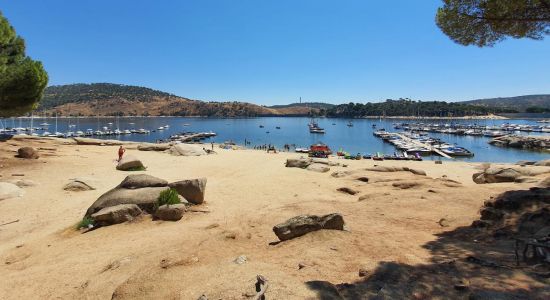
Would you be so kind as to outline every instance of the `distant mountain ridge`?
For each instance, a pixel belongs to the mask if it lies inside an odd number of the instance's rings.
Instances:
[[[225,102],[210,102],[194,100],[168,93],[144,87],[109,83],[97,83],[87,84],[79,83],[69,85],[51,86],[46,89],[42,100],[38,109],[40,113],[47,115],[57,115],[104,116],[133,116],[138,115],[169,116],[240,117],[275,116],[305,116],[360,117],[372,115],[396,115],[455,116],[468,114],[475,115],[484,115],[492,113],[517,112],[524,112],[534,107],[545,110],[550,110],[550,95],[532,95],[502,98],[483,99],[459,102],[413,101],[404,99],[373,103],[353,103],[337,105],[319,102],[307,102],[282,105],[264,106],[239,101]]]
[[[107,83],[99,83],[85,84],[73,84],[47,87],[38,110],[45,115],[52,115],[56,113],[60,115],[100,116],[111,116],[115,115],[126,116],[144,115],[157,116],[169,115],[178,116],[232,117],[276,116],[281,115],[299,116],[308,114],[310,109],[303,107],[292,107],[276,109],[249,103],[235,101],[231,102],[208,102],[189,99],[153,89],[137,86]]]
[[[510,97],[492,98],[463,101],[462,103],[468,104],[488,107],[492,107],[507,108],[516,110],[520,112],[526,112],[529,108],[540,107],[538,108],[550,109],[550,94],[543,94],[539,95],[529,95]]]

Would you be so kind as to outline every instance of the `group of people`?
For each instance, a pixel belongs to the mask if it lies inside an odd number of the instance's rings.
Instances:
[[[272,152],[272,151],[276,153],[276,149],[275,145],[269,144],[265,144],[261,145],[257,145],[252,148],[255,150],[263,150],[268,152]],[[292,148],[296,148],[294,144],[286,144],[283,146],[283,150],[287,152],[290,152]]]

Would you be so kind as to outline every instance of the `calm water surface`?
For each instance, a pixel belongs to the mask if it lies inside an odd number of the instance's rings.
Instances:
[[[236,119],[191,118],[171,117],[139,117],[127,118],[77,118],[67,119],[58,118],[58,131],[67,133],[69,124],[77,125],[73,131],[91,129],[95,130],[105,127],[115,128],[125,129],[142,128],[155,131],[159,126],[170,125],[168,129],[161,131],[156,131],[146,135],[133,134],[119,136],[120,140],[152,142],[162,139],[167,139],[171,135],[187,131],[199,132],[212,131],[219,135],[206,141],[221,142],[230,140],[242,145],[246,139],[252,142],[250,146],[266,144],[273,144],[279,147],[285,144],[294,144],[298,146],[307,147],[313,143],[322,142],[328,145],[334,150],[342,149],[351,153],[371,153],[380,152],[393,155],[395,148],[372,135],[373,129],[372,125],[376,123],[376,128],[384,128],[389,131],[394,131],[393,122],[417,122],[404,120],[352,119],[354,127],[347,127],[348,119],[341,119],[321,118],[316,120],[320,126],[326,129],[326,134],[310,134],[307,125],[311,119],[305,118],[279,118],[275,117]],[[466,161],[514,162],[521,160],[538,160],[550,158],[550,154],[546,153],[495,147],[488,144],[489,138],[433,133],[428,135],[439,138],[449,143],[455,143],[475,153],[474,158],[459,158]],[[477,124],[495,126],[505,123],[524,124],[537,124],[531,120],[454,120],[453,123]],[[29,126],[28,120],[9,119],[4,121],[4,126],[19,127],[21,122],[23,127]],[[46,121],[51,124],[48,131],[55,132],[55,119],[46,119],[34,117],[34,127]],[[451,122],[448,120],[435,120],[423,122],[438,122],[442,124]],[[545,133],[536,132],[532,135],[544,135]],[[105,139],[114,139],[116,136],[109,136]],[[424,159],[436,159],[435,155]],[[278,125],[282,129],[275,129]]]

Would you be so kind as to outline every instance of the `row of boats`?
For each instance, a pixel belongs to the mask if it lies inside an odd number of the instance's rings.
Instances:
[[[392,145],[403,153],[409,155],[430,155],[434,154],[445,155],[452,157],[470,157],[474,156],[474,153],[463,147],[450,144],[436,138],[430,137],[425,133],[406,132],[398,133],[387,132],[383,129],[373,131],[373,135]]]
[[[116,136],[136,134],[149,134],[157,130],[149,130],[141,128],[139,129],[126,129],[122,130],[117,128],[115,129],[111,129],[112,123],[107,124],[110,125],[97,130],[89,129],[84,131],[80,130],[76,130],[76,124],[69,124],[68,132],[61,132],[57,131],[57,125],[55,131],[53,132],[48,131],[50,124],[46,123],[42,123],[39,127],[20,127],[0,129],[0,134],[10,134],[25,135],[49,137],[58,137],[62,138],[73,137],[88,137],[111,136]],[[170,128],[169,124],[158,128],[158,131],[164,130]]]
[[[440,133],[462,135],[494,137],[498,137],[510,134],[514,132],[535,132],[550,133],[550,126],[539,125],[517,124],[505,123],[500,126],[490,126],[474,124],[457,124],[419,123],[394,123],[394,129],[401,129],[407,131],[418,131]]]

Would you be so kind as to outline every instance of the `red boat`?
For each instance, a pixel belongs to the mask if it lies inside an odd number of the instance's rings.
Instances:
[[[310,146],[309,156],[313,157],[317,157],[324,158],[328,157],[332,152],[328,146],[324,144],[320,143],[319,143]]]

